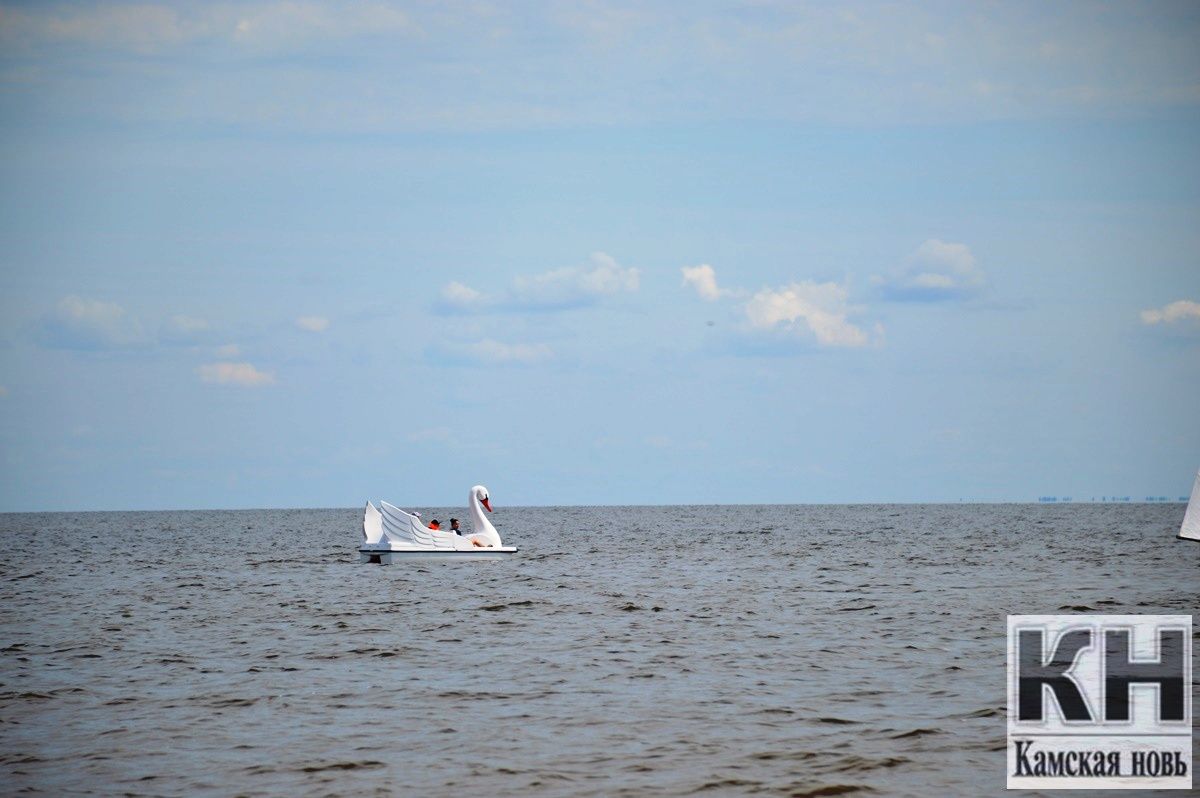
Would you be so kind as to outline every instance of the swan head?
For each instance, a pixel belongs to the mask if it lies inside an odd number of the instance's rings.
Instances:
[[[491,513],[492,511],[489,500],[488,489],[481,485],[476,485],[471,490],[471,497],[478,502]]]

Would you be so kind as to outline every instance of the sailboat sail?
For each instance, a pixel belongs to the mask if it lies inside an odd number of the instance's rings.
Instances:
[[[1200,472],[1198,472],[1194,484],[1179,535],[1179,538],[1200,541]]]

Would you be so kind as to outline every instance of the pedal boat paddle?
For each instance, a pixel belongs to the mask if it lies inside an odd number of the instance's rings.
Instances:
[[[381,500],[378,510],[368,499],[365,509],[362,532],[363,540],[358,549],[361,563],[391,564],[403,560],[491,560],[507,558],[519,550],[515,547],[503,545],[500,535],[485,515],[484,509],[491,512],[488,489],[477,484],[469,491],[469,511],[472,533],[460,536],[449,530],[432,529],[424,525],[417,514],[409,513]]]

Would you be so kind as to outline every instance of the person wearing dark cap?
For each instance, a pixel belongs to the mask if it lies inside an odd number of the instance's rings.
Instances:
[[[432,519],[428,527],[433,530],[440,530],[440,522],[436,519]]]

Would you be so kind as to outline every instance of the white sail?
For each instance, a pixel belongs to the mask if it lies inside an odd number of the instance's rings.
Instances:
[[[1200,473],[1198,471],[1193,487],[1179,534],[1179,538],[1200,541]]]

